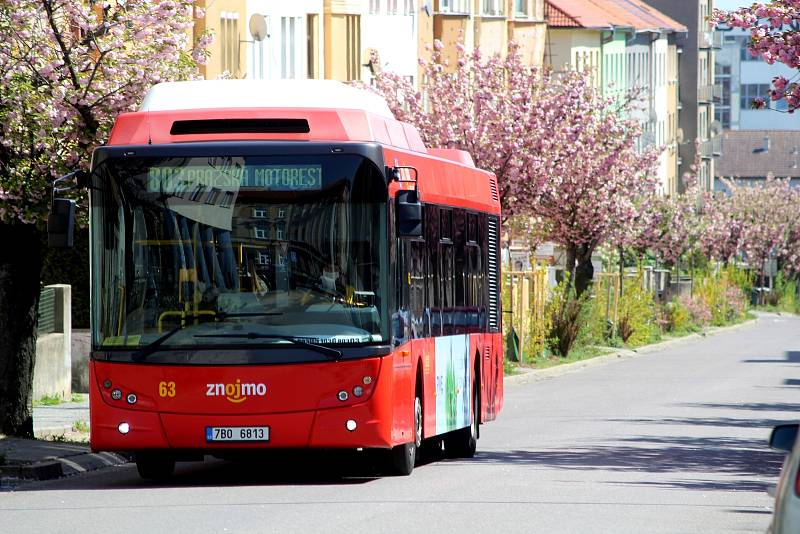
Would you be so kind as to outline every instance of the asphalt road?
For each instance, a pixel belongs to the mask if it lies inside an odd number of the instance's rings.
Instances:
[[[130,465],[55,481],[28,484],[11,493],[0,493],[0,529],[4,532],[386,532],[764,532],[773,503],[764,490],[776,481],[783,457],[764,446],[773,424],[797,419],[800,412],[800,318],[765,316],[756,324],[638,356],[539,381],[519,380],[506,386],[506,405],[497,422],[483,426],[477,458],[464,461],[438,460],[421,466],[408,478],[374,477],[360,457],[307,455],[274,457],[246,463],[216,461],[183,465],[169,486],[142,483]]]

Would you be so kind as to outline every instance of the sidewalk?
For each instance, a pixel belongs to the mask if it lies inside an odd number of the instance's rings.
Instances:
[[[88,426],[89,416],[88,400],[77,403],[64,403],[52,406],[38,406],[33,408],[34,426],[34,436],[48,439],[25,439],[0,435],[0,491],[12,489],[23,479],[46,480],[125,463],[129,460],[123,455],[108,453],[92,453],[89,444],[64,440],[89,439],[86,433],[75,431],[74,426]]]

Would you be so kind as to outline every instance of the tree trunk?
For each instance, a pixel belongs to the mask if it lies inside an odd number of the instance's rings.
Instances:
[[[36,345],[37,308],[39,299],[41,266],[41,241],[39,229],[34,225],[16,222],[10,224],[0,223],[0,313],[0,390],[0,433],[24,437],[33,437],[32,400],[32,390]]]
[[[593,249],[587,245],[582,245],[577,248],[576,260],[577,258],[577,265],[575,269],[575,284],[576,296],[580,296],[588,289],[591,284],[593,279],[594,269],[591,260]]]
[[[568,287],[573,286],[574,288],[575,276],[575,268],[577,252],[577,247],[574,245],[567,245],[565,252],[566,255],[565,260],[565,264],[566,272],[569,277],[569,282]]]

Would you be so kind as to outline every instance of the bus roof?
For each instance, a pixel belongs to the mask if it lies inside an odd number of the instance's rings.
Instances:
[[[374,92],[331,80],[209,80],[160,83],[152,87],[137,112],[120,114],[115,123],[108,144],[113,146],[128,145],[143,145],[217,141],[335,141],[372,142],[441,158],[474,168],[474,163],[467,152],[450,149],[428,149],[414,126],[395,119],[385,100]]]
[[[331,80],[206,80],[202,81],[168,82],[157,84],[150,89],[142,103],[139,111],[169,111],[238,108],[300,108],[361,110],[382,117],[395,119],[384,99],[375,93]]]

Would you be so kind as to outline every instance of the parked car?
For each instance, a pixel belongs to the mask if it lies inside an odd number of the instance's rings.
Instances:
[[[775,493],[775,507],[768,533],[773,534],[796,534],[800,532],[800,443],[797,439],[799,424],[784,424],[775,427],[772,432],[769,443],[772,448],[789,452],[785,459]]]

